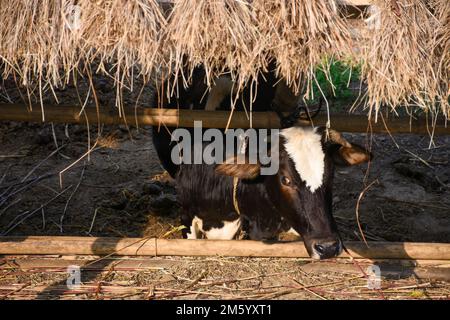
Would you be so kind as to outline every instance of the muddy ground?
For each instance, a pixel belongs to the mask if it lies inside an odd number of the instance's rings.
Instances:
[[[92,146],[100,129],[92,125],[88,134],[87,126],[4,122],[0,124],[0,235],[38,235],[148,237],[181,237],[180,224],[177,214],[176,190],[163,174],[153,147],[149,127],[127,129],[124,125],[101,128],[101,135],[95,148],[85,157],[89,148],[88,135]],[[333,209],[344,240],[363,240],[357,224],[358,215],[365,238],[374,241],[450,242],[450,136],[435,137],[431,146],[429,136],[407,135],[374,135],[369,138],[363,134],[345,134],[347,139],[363,145],[370,142],[375,157],[369,165],[337,169],[335,178]],[[254,260],[250,259],[227,259],[218,262],[212,259],[189,259],[183,272],[201,273],[201,269],[212,270],[217,262],[219,271],[230,265],[237,266],[241,278],[264,273],[248,265],[266,265],[265,274],[288,272],[300,262],[293,259]],[[115,93],[104,79],[96,79],[102,104],[114,104]],[[4,83],[1,90],[0,103],[21,102],[20,93],[12,86]],[[74,87],[56,92],[61,104],[72,104],[78,101]],[[297,298],[345,298],[345,295],[319,294],[319,296],[301,289],[301,294],[286,297]],[[146,87],[137,104],[149,105],[151,89]],[[137,93],[124,96],[125,104],[137,103]],[[217,292],[210,295],[193,294],[189,297],[217,298]],[[426,298],[426,289],[421,291],[411,298]],[[411,278],[413,291],[423,282]],[[231,289],[223,289],[224,297],[234,297],[237,293],[224,292]],[[55,103],[48,93],[44,98],[44,103]],[[284,282],[270,285],[279,288],[288,285]],[[449,290],[438,295],[449,298]],[[200,265],[212,261],[208,267],[193,266]],[[173,281],[179,281],[176,272]],[[78,90],[85,92],[82,84]],[[283,269],[283,265],[289,266],[289,270]],[[340,112],[346,112],[345,108],[340,108]],[[362,294],[359,298],[370,298]],[[171,298],[162,294],[160,298]],[[184,278],[196,278],[192,275]]]

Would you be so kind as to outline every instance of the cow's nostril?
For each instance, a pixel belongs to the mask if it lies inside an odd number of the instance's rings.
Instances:
[[[324,246],[320,244],[316,244],[314,247],[314,248],[319,255],[323,255],[325,251],[325,247]]]

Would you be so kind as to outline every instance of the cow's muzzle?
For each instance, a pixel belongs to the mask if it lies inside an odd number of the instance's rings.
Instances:
[[[317,259],[319,260],[337,257],[341,254],[343,247],[341,239],[336,239],[332,240],[328,239],[320,240],[316,239],[316,240],[311,241],[311,250],[310,254],[313,259]]]

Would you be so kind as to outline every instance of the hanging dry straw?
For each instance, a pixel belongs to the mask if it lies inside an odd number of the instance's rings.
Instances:
[[[449,117],[450,37],[450,0],[375,0],[366,36],[367,41],[353,43],[348,23],[339,10],[338,0],[177,0],[168,18],[163,15],[159,0],[0,0],[0,74],[5,78],[13,74],[31,91],[36,88],[41,92],[67,83],[74,72],[91,72],[91,66],[111,76],[119,89],[117,99],[120,105],[122,86],[132,89],[136,71],[147,78],[159,70],[158,79],[166,78],[170,75],[181,76],[187,86],[194,68],[202,64],[205,69],[207,86],[211,86],[218,75],[228,72],[235,82],[234,92],[258,78],[259,73],[267,70],[270,61],[275,60],[278,75],[284,78],[298,93],[303,87],[302,80],[305,74],[310,86],[315,81],[315,67],[321,66],[327,76],[327,58],[357,55],[362,60],[362,73],[368,88],[367,94],[370,111],[378,112],[384,104],[393,108],[414,104],[434,114],[441,112]]]
[[[161,30],[165,27],[166,21],[156,0],[102,0],[98,1],[84,0],[79,0],[78,5],[81,11],[80,25],[83,44],[81,51],[87,62],[99,61],[99,69],[113,76],[117,84],[124,85],[127,79],[132,86],[133,72],[138,66],[141,74],[150,76],[154,70],[162,65],[162,59],[159,40]]]
[[[40,89],[47,84],[54,86],[61,86],[64,80],[77,65],[79,60],[74,39],[72,34],[69,16],[72,10],[74,1],[34,0],[25,1],[13,0],[0,0],[0,58],[4,61],[3,78],[13,73],[19,77],[23,85],[31,86],[32,80],[38,79]]]
[[[368,103],[371,114],[374,110],[376,115],[383,105],[391,106],[395,110],[396,106],[413,104],[433,113],[438,112],[438,100],[443,99],[442,84],[448,83],[448,79],[443,79],[445,71],[438,71],[437,66],[442,64],[436,60],[441,60],[442,51],[436,46],[435,29],[444,27],[443,33],[448,33],[447,27],[442,26],[433,13],[428,1],[422,0],[377,0],[375,4],[375,9],[369,19],[368,42],[362,52],[362,73],[367,82],[368,88]]]
[[[265,38],[260,35],[255,15],[249,2],[244,0],[225,0],[221,1],[201,0],[180,0],[175,3],[167,28],[165,36],[165,48],[172,64],[172,72],[183,77],[185,86],[189,82],[193,71],[196,66],[203,65],[206,71],[206,81],[209,87],[213,82],[215,77],[225,72],[229,72],[239,88],[250,79],[255,79],[259,70],[266,68],[266,62],[264,56],[264,44]]]
[[[253,5],[258,17],[258,26],[263,38],[267,40],[267,49],[276,60],[278,73],[285,78],[288,83],[292,85],[297,93],[302,86],[302,75],[306,75],[310,83],[314,76],[314,67],[324,62],[324,58],[333,56],[340,57],[350,54],[352,46],[351,36],[346,21],[339,13],[339,8],[335,0],[317,0],[313,1],[297,0],[254,0]],[[323,65],[325,72],[327,67]]]
[[[441,104],[441,112],[448,118],[450,118],[450,107],[449,103],[450,89],[450,1],[446,0],[431,0],[431,6],[434,10],[438,23],[435,31],[434,44],[434,50],[433,55],[435,64],[436,76],[436,86],[437,96],[436,100]]]
[[[19,76],[23,84],[29,86],[32,80],[38,80],[40,92],[46,89],[46,85],[55,86],[63,86],[70,78],[72,71],[91,72],[86,66],[98,65],[98,71],[102,71],[112,76],[119,88],[126,86],[132,89],[135,66],[139,66],[140,73],[147,76],[151,75],[155,68],[162,65],[162,57],[159,48],[159,37],[161,28],[164,28],[166,21],[156,0],[101,0],[97,1],[85,0],[0,0],[0,56],[4,63],[3,74],[5,78],[12,73]]]

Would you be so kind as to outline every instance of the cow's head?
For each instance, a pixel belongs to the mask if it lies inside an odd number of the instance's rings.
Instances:
[[[271,200],[281,216],[294,230],[301,234],[310,256],[316,259],[324,259],[338,256],[342,250],[342,244],[332,212],[332,185],[335,165],[346,166],[360,164],[371,160],[371,154],[362,147],[348,142],[337,131],[318,128],[291,127],[280,132],[279,169],[277,174],[264,178],[265,187]],[[228,164],[216,168],[219,173],[230,175],[243,179],[255,179],[259,174],[259,164],[232,165]]]

